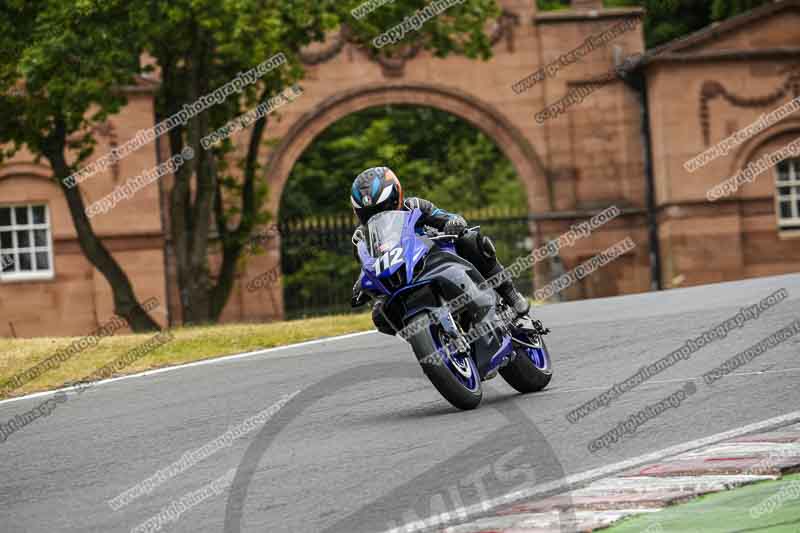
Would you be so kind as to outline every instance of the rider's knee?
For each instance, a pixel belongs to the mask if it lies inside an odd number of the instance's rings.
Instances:
[[[460,237],[456,242],[456,249],[457,253],[472,263],[482,272],[487,272],[492,271],[497,263],[496,252],[494,244],[490,238],[481,234],[479,231],[469,231]]]

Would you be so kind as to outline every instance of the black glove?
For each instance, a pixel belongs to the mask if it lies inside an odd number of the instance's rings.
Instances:
[[[359,307],[363,305],[369,301],[369,297],[361,288],[361,277],[360,275],[353,287],[351,302],[351,307],[354,308]]]
[[[356,293],[354,293],[351,299],[351,307],[354,308],[360,307],[369,301],[369,296],[361,290]]]
[[[459,215],[453,215],[446,223],[443,230],[445,234],[450,234],[460,236],[463,232],[467,230],[467,223],[465,219]]]

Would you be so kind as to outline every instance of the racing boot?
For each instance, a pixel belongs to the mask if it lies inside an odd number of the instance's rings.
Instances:
[[[509,280],[497,287],[497,291],[501,296],[506,304],[513,309],[517,316],[512,324],[517,328],[541,335],[548,333],[549,329],[544,328],[540,321],[533,319],[530,315],[530,304],[525,296],[516,289]]]
[[[530,304],[525,296],[516,289],[510,281],[506,281],[497,287],[497,291],[505,303],[514,310],[517,316],[517,319],[527,316],[530,310]]]

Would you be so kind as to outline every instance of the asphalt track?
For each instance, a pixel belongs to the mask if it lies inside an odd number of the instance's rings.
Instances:
[[[415,519],[468,505],[527,486],[575,474],[800,409],[800,336],[791,338],[710,387],[697,380],[697,393],[610,447],[591,454],[586,445],[635,411],[662,399],[744,349],[800,317],[800,274],[653,293],[544,306],[537,313],[553,331],[547,338],[554,360],[555,378],[545,392],[523,397],[498,378],[485,384],[484,403],[476,411],[460,412],[450,407],[429,384],[403,341],[373,333],[101,384],[59,406],[50,416],[38,419],[0,444],[0,532],[128,532],[176,499],[237,468],[233,488],[185,512],[161,531],[379,532]],[[683,342],[783,287],[790,297],[761,315],[578,422],[569,423],[566,413],[648,364],[680,347]],[[272,420],[116,512],[106,501],[296,390],[300,392]],[[43,402],[42,397],[0,403],[0,423]]]

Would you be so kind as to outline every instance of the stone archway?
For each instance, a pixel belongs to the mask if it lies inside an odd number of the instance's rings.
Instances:
[[[270,152],[265,169],[270,192],[266,207],[277,220],[283,191],[295,163],[316,138],[332,124],[350,114],[372,107],[390,104],[402,104],[432,107],[459,117],[485,133],[511,162],[525,191],[528,207],[531,212],[548,212],[553,210],[550,182],[538,155],[521,131],[506,117],[491,105],[458,89],[423,83],[378,83],[365,85],[341,92],[324,99],[296,120],[281,138],[280,143]],[[275,258],[274,269],[281,269],[280,237],[272,241],[267,251],[270,256]],[[281,285],[269,288],[271,301],[285,303]],[[536,265],[537,275],[541,275],[540,265]],[[532,235],[537,232],[531,224],[530,231]]]
[[[267,207],[270,212],[277,214],[283,189],[296,161],[320,133],[333,123],[347,115],[371,107],[388,104],[408,104],[432,107],[448,112],[467,121],[488,135],[512,163],[526,191],[529,210],[536,212],[547,212],[552,210],[550,185],[545,170],[537,153],[525,137],[511,121],[490,105],[456,89],[436,85],[408,83],[396,84],[381,83],[356,88],[333,96],[321,102],[295,122],[269,157],[266,168],[270,191]]]
[[[296,160],[327,127],[347,115],[375,106],[398,104],[432,107],[461,118],[488,135],[510,161],[524,187],[529,213],[540,215],[577,208],[616,196],[605,184],[595,185],[596,161],[586,151],[586,121],[562,117],[544,125],[536,123],[534,115],[562,94],[564,79],[544,81],[519,94],[513,90],[514,84],[580,43],[579,37],[609,27],[619,20],[639,17],[639,8],[603,11],[598,2],[580,5],[566,14],[540,14],[531,0],[497,0],[501,11],[497,20],[486,28],[493,54],[485,60],[457,55],[438,57],[421,47],[413,47],[394,59],[348,41],[346,31],[333,32],[325,42],[312,45],[298,54],[306,72],[299,82],[304,94],[270,115],[264,147],[258,158],[270,191],[264,207],[277,220],[283,192]],[[237,303],[228,306],[230,315],[266,319],[283,317],[283,291],[278,283],[252,294],[239,286]],[[630,129],[623,117],[627,111],[638,113],[636,105],[619,106],[619,93],[608,90],[593,96],[594,101],[606,102],[612,129],[621,135]],[[249,261],[243,279],[250,279],[265,271],[280,270],[282,264],[280,235],[269,243],[265,255]],[[529,222],[529,231],[535,246],[544,236],[565,231],[570,220],[555,219],[545,227],[539,222]],[[629,50],[642,49],[642,36],[632,31],[615,42]],[[625,168],[634,169],[641,156],[635,135]],[[583,80],[596,65],[592,61],[592,69],[577,66],[564,73],[571,79]],[[544,279],[542,262],[537,262],[533,279]],[[634,181],[624,171],[618,181]]]

